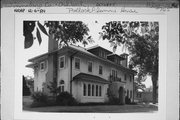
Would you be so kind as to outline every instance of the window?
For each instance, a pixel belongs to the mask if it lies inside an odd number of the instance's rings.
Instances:
[[[64,92],[64,80],[61,80],[60,82],[60,86],[59,87],[60,93],[63,92]]]
[[[88,84],[88,96],[92,95],[90,94],[91,92],[91,86],[92,85]]]
[[[84,84],[83,87],[83,95],[86,96],[86,84]]]
[[[117,78],[117,71],[115,71],[115,78]]]
[[[80,69],[80,59],[79,58],[75,58],[75,69]]]
[[[141,98],[141,93],[139,93],[139,97]]]
[[[126,81],[126,75],[125,73],[124,78]]]
[[[64,57],[60,57],[59,60],[59,68],[64,68],[65,64],[65,57],[63,56]]]
[[[131,79],[131,75],[129,75],[130,79],[130,83],[132,80]]]
[[[92,85],[92,96],[94,96],[94,85]]]
[[[101,96],[101,86],[99,86],[99,96]]]
[[[130,98],[132,98],[132,89],[130,92]]]
[[[100,49],[99,54],[99,56],[102,57],[102,51]]]
[[[106,53],[105,51],[101,50],[99,52],[99,56],[105,58],[107,58]]]
[[[127,96],[129,99],[129,90],[127,90]]]
[[[115,70],[112,70],[112,76],[115,77]]]
[[[103,69],[101,65],[99,65],[99,74],[103,75],[101,74],[103,74]]]
[[[111,77],[112,75],[112,80],[115,81],[117,77],[117,71],[116,70],[112,70],[112,74]]]
[[[121,61],[119,60],[118,59],[118,64],[121,65]]]
[[[45,70],[45,62],[44,61],[40,63],[40,69],[41,71]]]
[[[98,96],[98,85],[96,85],[96,96]]]
[[[137,98],[141,98],[141,93],[137,93]]]
[[[92,72],[92,62],[88,62],[88,72]]]
[[[102,57],[105,58],[106,58],[106,55],[104,51],[102,51]]]

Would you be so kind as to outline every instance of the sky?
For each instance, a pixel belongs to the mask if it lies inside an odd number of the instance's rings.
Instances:
[[[33,44],[30,48],[26,49],[23,49],[23,51],[21,51],[23,55],[21,62],[21,63],[24,67],[23,68],[23,75],[28,76],[33,76],[33,69],[25,67],[28,63],[29,65],[28,59],[30,59],[31,58],[47,52],[48,50],[48,36],[47,36],[40,31],[41,32],[42,42],[39,46],[39,44],[37,39],[35,39]],[[103,31],[102,30],[102,25],[109,21],[100,21],[102,22],[96,21],[94,20],[87,19],[83,21],[89,28],[89,35],[93,37],[94,42],[93,44],[89,44],[85,47],[87,48],[96,45],[98,45],[111,51],[114,49],[111,47],[110,46],[110,42],[109,44],[108,40],[102,40],[102,38],[100,38],[99,32]],[[122,49],[123,48],[119,46],[117,49],[115,53],[119,55],[120,54],[121,54],[126,51]],[[150,77],[149,76],[144,84],[148,87],[152,85]],[[43,24],[44,24],[44,22],[43,20],[39,22]],[[23,38],[21,38],[22,40],[25,38],[22,36]],[[35,31],[32,33],[35,34]]]

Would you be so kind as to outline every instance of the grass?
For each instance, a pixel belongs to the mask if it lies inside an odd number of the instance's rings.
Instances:
[[[82,104],[78,106],[53,106],[35,107],[31,107],[32,102],[33,101],[28,98],[30,97],[24,97],[23,100],[23,110],[27,111],[42,112],[66,112],[87,113],[126,113],[143,112],[154,112],[158,111],[158,107],[152,104],[144,104],[130,105],[109,105],[101,103],[97,104],[93,104],[95,105],[88,103],[90,104]]]
[[[148,105],[144,105],[140,104],[142,105],[105,105],[89,106],[54,106],[46,107],[30,108],[29,108],[24,109],[28,111],[45,112],[80,112],[85,113],[89,112],[92,113],[90,112],[99,113],[127,113],[131,112],[129,113],[136,112],[154,112],[158,110],[159,109],[155,106]]]

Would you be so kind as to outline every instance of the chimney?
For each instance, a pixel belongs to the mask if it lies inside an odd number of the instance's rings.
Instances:
[[[57,42],[54,38],[53,40],[54,36],[52,33],[50,36],[49,34],[48,47],[48,52],[51,52],[58,49],[58,40]]]
[[[124,53],[123,54],[119,55],[125,59],[123,60],[122,61],[122,66],[127,67],[128,58],[128,54]]]

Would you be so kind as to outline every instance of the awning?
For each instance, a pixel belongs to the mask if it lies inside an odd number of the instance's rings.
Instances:
[[[82,81],[93,82],[97,83],[110,84],[110,81],[104,79],[98,76],[88,74],[84,73],[80,73],[72,78],[74,79],[72,80],[77,81]]]

